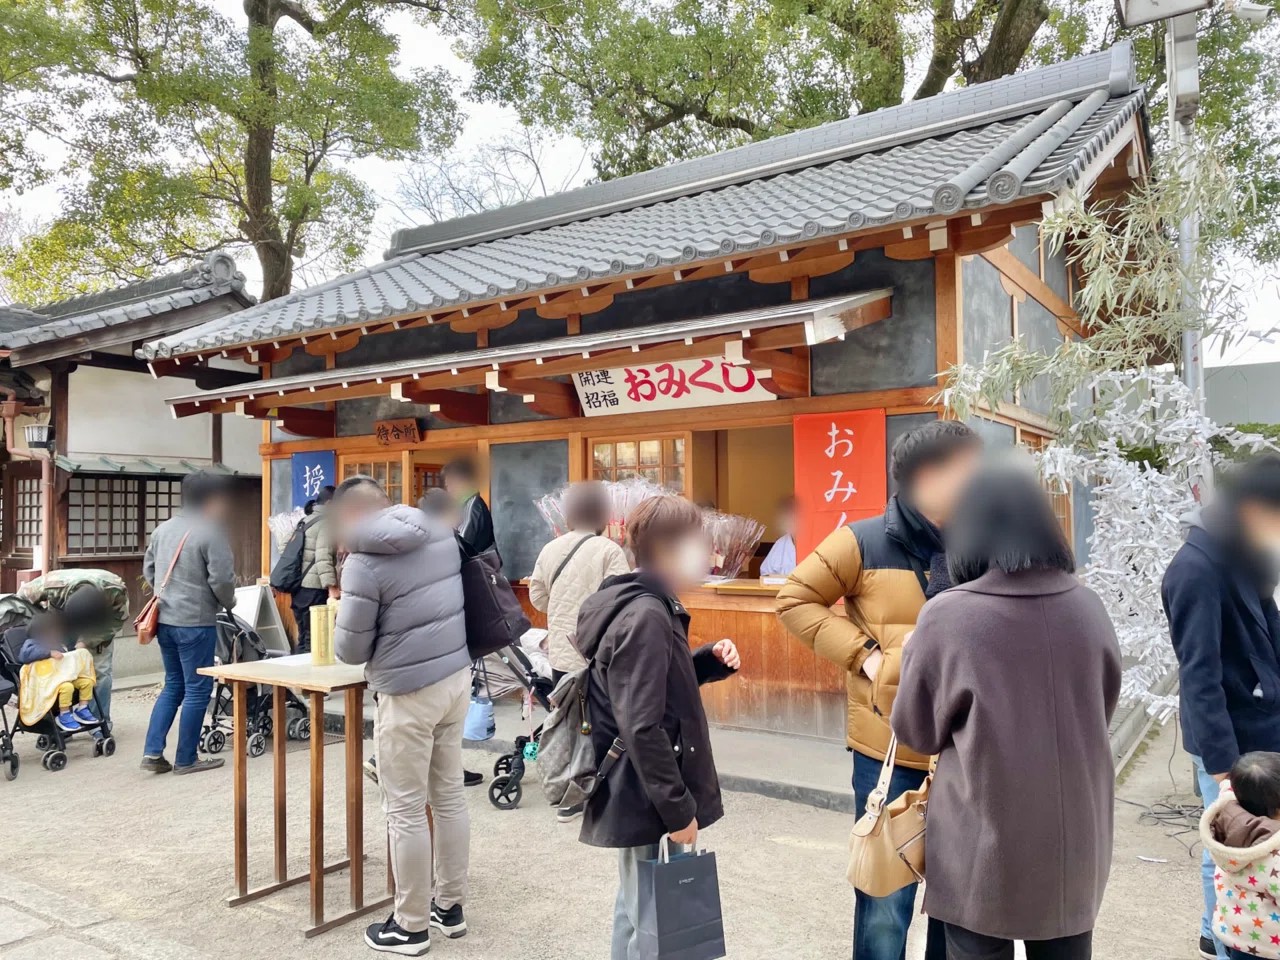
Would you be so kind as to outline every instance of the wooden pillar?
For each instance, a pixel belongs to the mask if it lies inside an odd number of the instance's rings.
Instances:
[[[963,361],[962,304],[962,285],[961,258],[951,251],[945,251],[935,256],[936,338],[936,361],[938,374],[944,374],[951,366]],[[937,382],[940,388],[945,384],[941,379]]]

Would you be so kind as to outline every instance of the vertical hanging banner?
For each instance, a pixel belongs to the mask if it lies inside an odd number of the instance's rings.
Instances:
[[[292,506],[296,508],[305,506],[306,502],[315,498],[326,484],[336,486],[336,455],[334,451],[316,451],[293,454],[291,458],[292,490]]]
[[[793,425],[794,462],[794,487],[799,512],[797,534],[797,559],[803,559],[830,533],[839,526],[877,514],[884,510],[887,500],[886,451],[886,411],[882,408],[830,414],[796,416]]]

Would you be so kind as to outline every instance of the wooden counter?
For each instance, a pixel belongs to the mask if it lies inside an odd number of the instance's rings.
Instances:
[[[846,690],[844,673],[836,666],[818,657],[785,631],[773,610],[778,588],[754,582],[740,580],[709,584],[680,596],[690,614],[690,642],[695,647],[727,637],[736,641],[743,663],[738,677],[704,687],[703,696],[710,722],[737,728],[805,736],[844,743],[846,723]],[[517,594],[536,626],[545,626],[545,616],[529,607],[526,586],[514,583]]]

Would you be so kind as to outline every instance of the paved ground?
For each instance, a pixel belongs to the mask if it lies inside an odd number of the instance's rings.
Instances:
[[[136,766],[151,694],[138,691],[122,695],[117,704],[119,754],[96,760],[78,745],[65,772],[50,774],[40,768],[32,737],[18,738],[27,765],[16,783],[0,783],[4,843],[0,855],[0,957],[10,960],[74,957],[78,960],[211,960],[215,958],[346,958],[364,955],[355,924],[305,942],[298,932],[307,908],[305,886],[232,911],[221,903],[231,887],[230,769],[184,778],[145,776]],[[433,955],[476,960],[606,958],[614,863],[607,853],[586,848],[530,798],[517,812],[498,812],[477,789],[471,796],[474,838],[469,937],[434,943]],[[843,878],[848,815],[746,794],[727,794],[727,819],[704,836],[718,854],[731,958],[847,958],[852,895]],[[1166,827],[1141,825],[1138,808],[1119,804],[1115,867],[1098,933],[1096,956],[1105,960],[1192,960],[1199,897],[1196,865]],[[1166,764],[1175,746],[1170,730],[1155,740],[1119,789],[1122,797],[1152,804],[1173,790]],[[270,841],[268,757],[250,765],[252,880],[266,880]],[[306,758],[291,756],[291,865],[300,872],[305,862]],[[340,856],[342,814],[339,796],[341,747],[331,746],[326,757],[330,783],[329,857]],[[375,838],[382,833],[375,788],[366,790],[369,845],[368,886],[374,888],[386,870]],[[345,885],[342,874],[331,877],[328,902],[335,912],[343,907]],[[1172,765],[1180,788],[1190,782],[1180,754]],[[491,755],[469,754],[477,769],[492,761]],[[834,752],[831,763],[845,764],[844,752]]]

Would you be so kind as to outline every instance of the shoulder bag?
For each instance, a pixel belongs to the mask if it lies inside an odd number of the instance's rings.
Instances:
[[[161,583],[146,602],[133,624],[140,644],[149,644],[154,640],[159,624],[159,601],[173,574],[177,562],[190,533],[189,529],[181,539]]]
[[[548,593],[550,593],[552,587],[574,556],[585,543],[595,538],[599,534],[588,534],[580,539],[570,550],[555,570],[549,580],[547,586]]]
[[[907,791],[886,804],[886,798],[896,759],[897,735],[891,738],[878,783],[867,799],[865,814],[854,824],[849,843],[848,881],[859,891],[872,897],[886,897],[910,885],[925,880],[925,834],[928,797],[936,763],[931,764],[928,776],[918,789]]]

